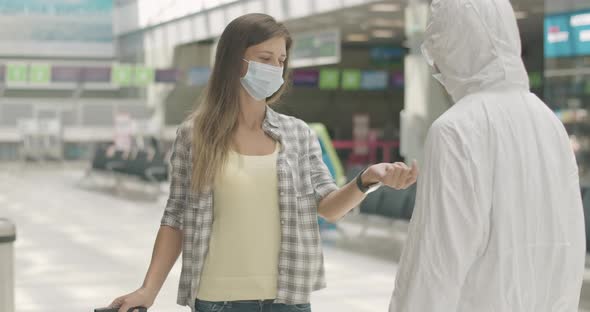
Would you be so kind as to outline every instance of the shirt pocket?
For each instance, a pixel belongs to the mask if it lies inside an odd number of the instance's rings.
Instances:
[[[303,155],[295,154],[289,154],[287,158],[289,165],[296,196],[295,201],[297,211],[298,227],[300,238],[304,245],[312,249],[317,245],[318,229],[317,212],[318,204],[317,199],[310,175],[309,158],[307,154]]]
[[[311,179],[310,170],[310,166],[309,157],[307,154],[303,155],[295,154],[296,153],[287,154],[287,161],[291,175],[293,186],[295,193],[298,198],[303,197],[310,196],[314,196],[314,190]]]

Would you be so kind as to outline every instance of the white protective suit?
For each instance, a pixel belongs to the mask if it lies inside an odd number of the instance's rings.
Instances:
[[[432,125],[427,138],[423,168],[419,178],[417,199],[408,239],[402,257],[389,312],[577,312],[585,262],[585,229],[577,166],[565,128],[551,110],[529,90],[528,76],[520,56],[521,48],[518,28],[513,10],[508,0],[434,0],[423,49],[425,56],[440,72],[439,78],[456,104]]]

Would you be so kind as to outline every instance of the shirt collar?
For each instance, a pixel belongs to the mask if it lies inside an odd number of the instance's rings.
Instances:
[[[279,114],[267,106],[266,110],[266,114],[265,118],[263,122],[263,130],[282,145],[282,136],[280,130],[280,125]]]

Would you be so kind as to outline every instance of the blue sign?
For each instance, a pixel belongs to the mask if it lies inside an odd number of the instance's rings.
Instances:
[[[399,60],[403,58],[405,54],[405,50],[403,48],[397,47],[376,47],[371,49],[371,58],[375,60],[380,61],[387,60],[385,61],[395,60]]]
[[[189,70],[188,73],[187,81],[188,85],[197,86],[205,86],[208,82],[211,73],[211,69],[208,67],[194,67]]]
[[[21,0],[17,1],[0,1],[0,14],[9,14],[9,15],[26,13],[30,14],[53,15],[71,15],[90,14],[103,13],[105,12],[110,14],[113,9],[113,1],[97,0]]]
[[[0,41],[23,41],[44,42],[49,41],[85,43],[89,42],[96,43],[112,44],[113,38],[113,1],[101,0],[20,0],[18,1],[0,1],[0,17],[5,25],[13,25],[19,31],[4,31],[0,33]]]
[[[550,16],[546,18],[544,22],[545,36],[545,57],[550,58],[557,57],[572,56],[572,47],[570,39],[571,33],[569,25],[569,15],[559,15],[557,16]]]
[[[389,76],[387,71],[363,71],[361,81],[361,89],[368,90],[382,90],[387,89],[389,81]]]
[[[573,49],[575,55],[590,55],[590,11],[572,14],[570,18],[570,24],[572,33]]]
[[[375,47],[370,49],[370,56],[372,63],[380,65],[386,65],[400,63],[406,53],[405,49],[398,47]]]
[[[590,11],[570,13],[548,16],[544,20],[544,31],[545,35],[544,44],[546,58],[566,57],[590,55]]]

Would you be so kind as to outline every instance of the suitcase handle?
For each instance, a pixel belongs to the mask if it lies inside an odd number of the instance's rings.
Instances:
[[[98,308],[93,311],[95,312],[118,312],[119,308],[115,308],[117,307],[113,308]],[[129,312],[135,311],[142,312],[147,312],[147,308],[143,307],[137,307],[129,309]]]

